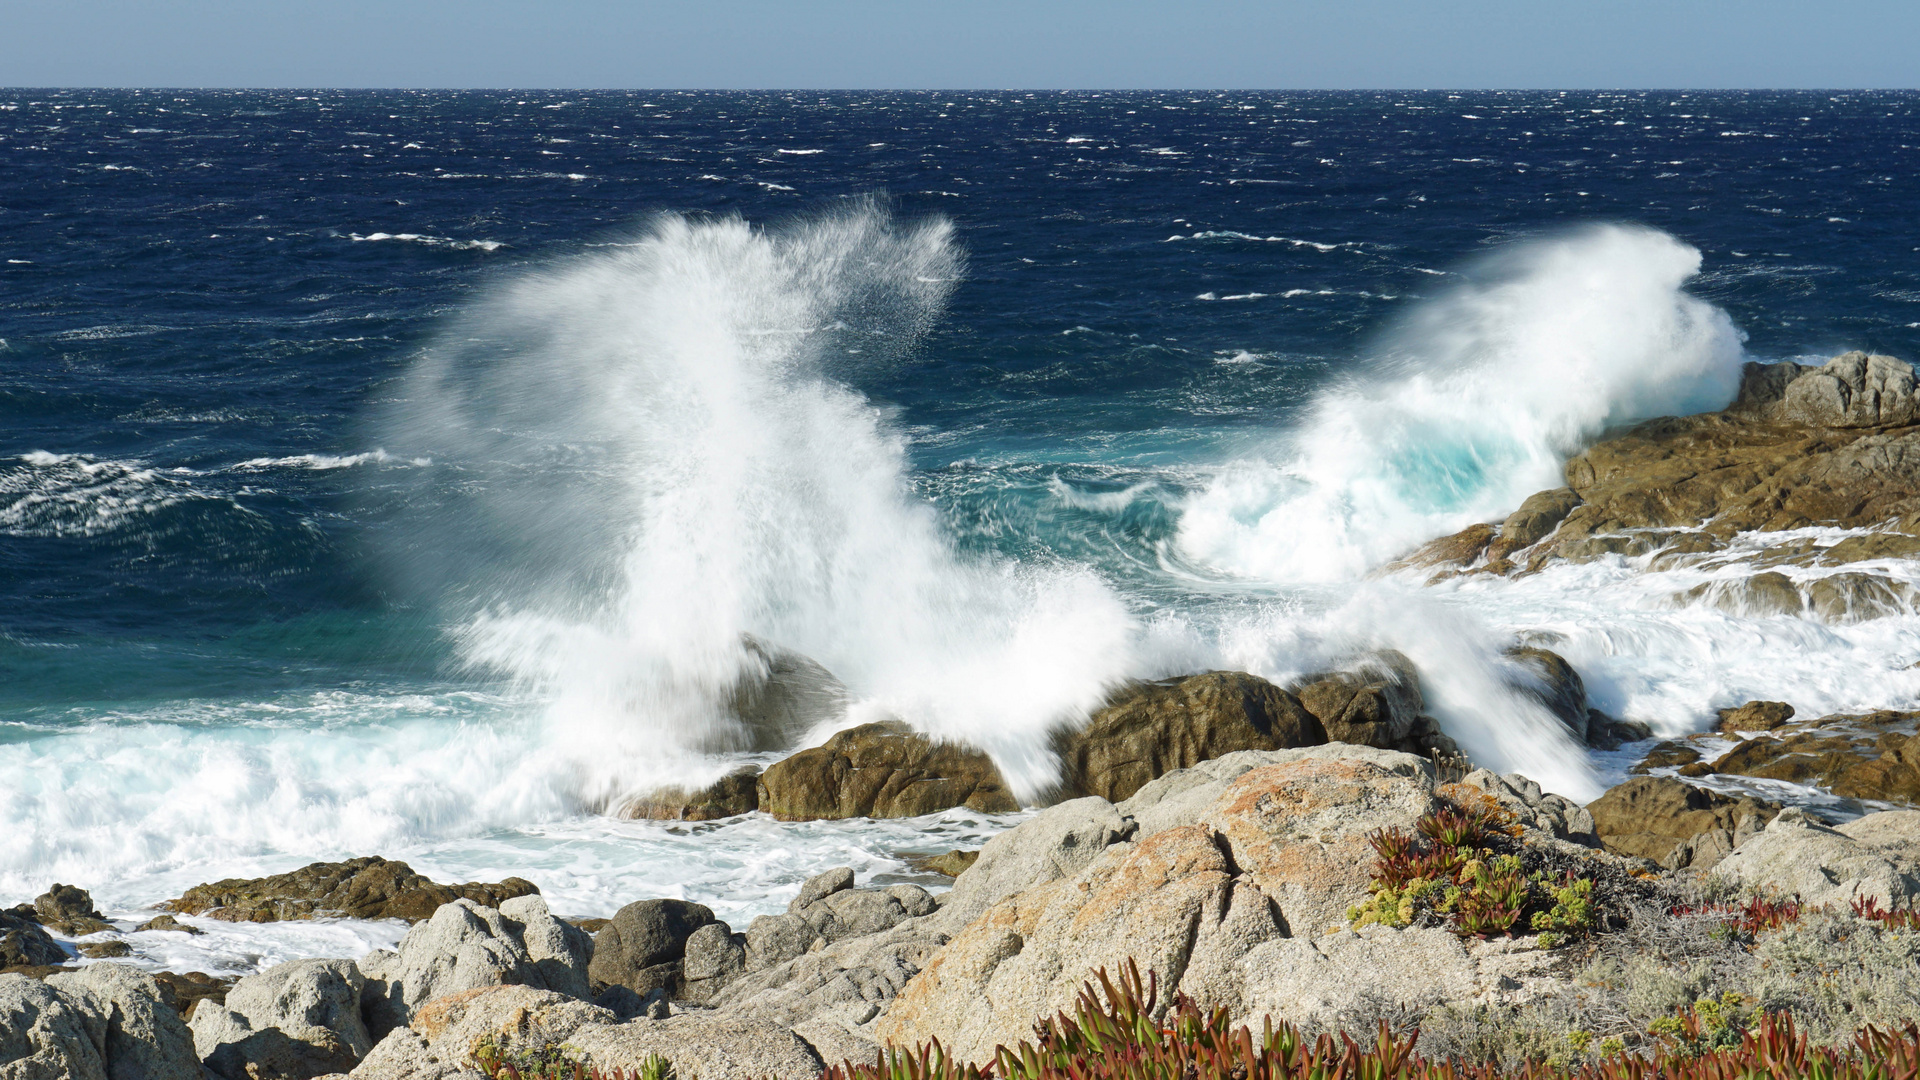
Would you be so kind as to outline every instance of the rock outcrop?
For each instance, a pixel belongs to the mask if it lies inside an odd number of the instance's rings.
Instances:
[[[517,877],[500,883],[439,884],[413,872],[407,864],[373,856],[333,863],[317,862],[289,873],[254,879],[231,879],[195,886],[183,895],[158,906],[177,914],[195,915],[232,922],[261,922],[329,917],[369,919],[396,918],[417,922],[431,918],[442,905],[464,898],[480,906],[497,907],[507,899],[539,892],[533,884]]]
[[[0,911],[0,968],[33,967],[65,964],[69,956],[36,920],[17,911]]]
[[[1712,581],[1676,599],[1717,605],[1751,615],[1806,613],[1830,622],[1854,621],[1912,609],[1915,599],[1906,583],[1869,572],[1784,574],[1780,567],[1831,567],[1874,558],[1911,558],[1920,548],[1920,422],[1915,413],[1914,369],[1898,359],[1853,352],[1818,367],[1748,363],[1737,401],[1723,412],[1652,420],[1594,444],[1565,465],[1566,487],[1537,494],[1499,525],[1480,524],[1431,542],[1386,570],[1427,569],[1434,579],[1465,572],[1506,574],[1536,571],[1555,561],[1583,562],[1610,555],[1649,556],[1652,569],[1708,563],[1739,533],[1774,532],[1818,526],[1880,531],[1831,542],[1798,539],[1764,551],[1752,561],[1774,568],[1749,578]]]
[[[485,1080],[474,1059],[475,1048],[486,1047],[502,1062],[525,1064],[566,1043],[585,1027],[619,1023],[614,1013],[569,996],[516,984],[475,988],[441,996],[421,1008],[411,1025],[390,1032],[349,1075],[356,1080]]]
[[[758,807],[781,821],[799,821],[859,817],[888,818],[917,816],[961,806],[985,813],[1011,812],[1019,808],[992,760],[983,753],[951,743],[938,743],[899,722],[871,723],[837,733],[822,746],[800,751],[768,768],[758,779]]]
[[[1307,675],[1289,686],[1307,712],[1318,720],[1327,740],[1383,748],[1404,749],[1424,708],[1417,671],[1407,657],[1397,651],[1383,650],[1358,659],[1349,670]],[[1281,746],[1240,746],[1232,749],[1277,749]],[[1307,739],[1290,744],[1294,746],[1313,745],[1317,740]]]
[[[1141,818],[1133,838],[1111,842],[1073,874],[1001,897],[954,934],[953,939],[901,992],[876,1025],[876,1035],[903,1045],[936,1036],[959,1057],[982,1061],[995,1045],[1024,1036],[1035,1017],[1068,1007],[1088,971],[1103,965],[1115,970],[1129,957],[1161,974],[1163,995],[1184,991],[1200,1002],[1246,1012],[1244,959],[1266,941],[1315,934],[1344,922],[1344,910],[1366,898],[1371,854],[1366,835],[1383,826],[1409,827],[1435,805],[1429,764],[1418,758],[1373,749],[1369,758],[1334,756],[1337,750],[1366,750],[1332,746],[1273,754],[1241,753],[1162,778],[1137,793],[1135,805],[1153,817],[1153,829]],[[958,885],[988,864],[992,843]]]
[[[628,802],[619,809],[619,816],[638,819],[703,821],[718,820],[759,810],[759,767],[748,765],[735,770],[712,784],[696,789],[673,787],[658,789]]]
[[[444,994],[502,984],[522,985],[579,998],[589,998],[589,966],[594,957],[593,940],[583,931],[552,916],[539,896],[525,895],[503,901],[498,910],[461,898],[440,907],[429,920],[412,927],[396,951],[376,950],[358,963],[366,979],[361,1008],[371,1035],[377,1039],[408,1022],[422,1005]]]
[[[1602,844],[1610,852],[1652,861],[1667,869],[1706,870],[1723,860],[1737,847],[1761,832],[1780,810],[1780,805],[1751,798],[1734,798],[1668,777],[1636,777],[1614,788],[1586,807]]]
[[[654,990],[678,992],[687,942],[696,930],[716,921],[711,910],[703,905],[675,899],[650,899],[627,904],[594,936],[588,977],[594,987],[623,986],[642,996]]]
[[[1857,899],[1871,899],[1885,907],[1909,907],[1920,899],[1920,811],[1905,810],[1874,813],[1839,826],[1828,826],[1795,807],[1781,811],[1763,831],[1745,842],[1716,866],[1716,872],[1746,887],[1786,895],[1797,895],[1804,903],[1845,908]]]
[[[69,936],[78,937],[115,929],[95,908],[90,895],[87,891],[74,886],[55,883],[48,891],[35,899],[33,906],[35,917],[43,925]]]
[[[364,976],[351,960],[300,960],[281,964],[261,973],[242,978],[230,988],[223,1002],[206,1002],[197,1007],[190,1023],[195,1051],[214,1073],[232,1080],[298,1080],[352,1069],[374,1046],[361,1014]]]
[[[92,1021],[91,1025],[109,1080],[138,1077],[153,1080],[200,1080],[201,1070],[193,1039],[177,1010],[168,1001],[159,983],[151,976],[125,965],[98,962],[74,971],[48,975],[46,985],[75,1003]]]
[[[1132,683],[1113,694],[1083,727],[1056,735],[1053,746],[1062,763],[1061,799],[1096,795],[1113,802],[1125,799],[1157,776],[1235,751],[1279,749],[1327,742],[1328,735],[1321,723],[1294,695],[1250,673],[1218,671],[1153,682]],[[1345,698],[1352,699],[1356,692],[1348,688]]]
[[[99,1023],[79,1006],[52,986],[20,974],[0,974],[0,1068],[12,1077],[72,1080],[107,1080],[104,1039],[94,1037]]]

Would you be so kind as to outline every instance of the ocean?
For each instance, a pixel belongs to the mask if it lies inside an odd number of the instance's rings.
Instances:
[[[438,880],[534,879],[561,915],[608,915],[631,899],[679,895],[736,922],[781,909],[807,875],[840,864],[881,880],[917,880],[906,856],[976,845],[1014,820],[953,812],[899,823],[628,822],[622,801],[662,784],[699,782],[860,721],[891,717],[986,748],[1029,799],[1052,778],[1046,738],[1123,680],[1229,667],[1283,680],[1369,648],[1398,647],[1420,664],[1429,709],[1475,759],[1585,800],[1619,779],[1633,755],[1585,752],[1508,682],[1502,648],[1545,641],[1576,664],[1597,707],[1677,736],[1750,697],[1789,700],[1804,713],[1920,705],[1920,617],[1837,625],[1676,605],[1672,594],[1747,566],[1655,572],[1619,556],[1516,579],[1465,578],[1430,587],[1373,571],[1427,539],[1510,512],[1588,441],[1640,418],[1723,407],[1745,361],[1819,360],[1855,347],[1920,361],[1920,97],[1910,93],[822,93],[5,90],[0,99],[0,903],[77,883],[122,920],[198,882],[368,853],[403,859]],[[295,955],[348,955],[398,939],[398,924],[323,922],[128,936],[145,966],[241,973]],[[752,728],[728,711],[740,685],[781,653],[810,658],[837,681],[811,724]]]

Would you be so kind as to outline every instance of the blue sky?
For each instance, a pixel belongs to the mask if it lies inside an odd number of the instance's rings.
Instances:
[[[0,85],[760,88],[903,88],[1914,87],[1920,84],[1920,3],[1915,0],[1649,0],[1429,2],[1418,0],[1190,0],[1180,3],[1127,0],[706,0],[549,0],[539,3],[492,0],[0,0]]]

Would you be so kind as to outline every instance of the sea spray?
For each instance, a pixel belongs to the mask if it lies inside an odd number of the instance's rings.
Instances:
[[[945,221],[899,222],[875,202],[763,230],[738,220],[659,216],[631,244],[526,275],[468,312],[428,351],[386,427],[395,451],[432,460],[403,563],[453,611],[465,657],[545,695],[551,739],[578,753],[582,787],[602,807],[648,782],[695,779],[720,767],[715,754],[788,747],[849,723],[892,717],[993,752],[1017,793],[1031,796],[1052,782],[1055,764],[1045,740],[1049,727],[1084,714],[1130,666],[1132,621],[1115,593],[1085,568],[958,557],[928,506],[909,492],[903,439],[856,383],[877,368],[905,363],[960,273],[961,257]],[[813,674],[819,714],[767,730],[738,707],[786,656]]]
[[[1194,560],[1238,576],[1286,582],[1350,580],[1436,536],[1506,514],[1534,491],[1560,486],[1563,461],[1610,426],[1659,415],[1685,414],[1723,407],[1735,394],[1743,356],[1740,335],[1724,312],[1682,290],[1702,265],[1700,253],[1665,233],[1609,224],[1511,245],[1466,268],[1467,283],[1413,308],[1353,377],[1319,394],[1302,426],[1279,436],[1267,452],[1231,466],[1187,506],[1181,526],[1180,548]]]

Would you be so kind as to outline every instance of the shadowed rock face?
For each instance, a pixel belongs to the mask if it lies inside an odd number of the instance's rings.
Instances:
[[[717,820],[751,812],[759,809],[758,790],[760,770],[749,764],[738,769],[710,785],[699,789],[669,788],[659,789],[631,801],[620,809],[618,816],[641,819],[698,821]]]
[[[1307,712],[1319,721],[1327,740],[1385,748],[1403,748],[1418,721],[1423,705],[1417,671],[1405,655],[1393,650],[1383,650],[1360,657],[1353,670],[1311,674],[1289,686]],[[1240,749],[1275,749],[1283,747],[1249,747]],[[1298,741],[1293,746],[1313,744]]]
[[[986,754],[954,744],[937,743],[898,721],[864,725],[838,733],[822,746],[801,751],[769,767],[758,779],[758,807],[780,820],[795,821],[859,817],[882,818],[912,817],[961,806],[985,813],[1011,812],[1019,808],[996,767]]]
[[[406,863],[371,856],[333,863],[317,862],[289,873],[254,879],[231,879],[195,886],[180,897],[158,905],[165,910],[233,922],[263,922],[333,917],[368,919],[398,918],[417,923],[430,918],[441,905],[463,898],[491,908],[513,897],[537,893],[537,886],[517,877],[498,883],[438,884],[412,871]]]
[[[1238,672],[1212,672],[1180,678],[1133,684],[1116,693],[1080,730],[1058,734],[1053,747],[1062,760],[1062,799],[1096,795],[1111,801],[1125,800],[1154,778],[1234,751],[1273,750],[1326,743],[1328,736],[1320,721],[1294,695],[1257,676]],[[1347,689],[1348,705],[1358,691]]]

